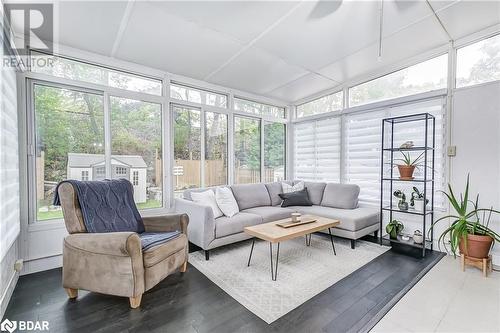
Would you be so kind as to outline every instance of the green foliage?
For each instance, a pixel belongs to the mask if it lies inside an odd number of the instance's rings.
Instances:
[[[417,158],[413,159],[410,153],[411,152],[404,153],[406,152],[401,152],[401,153],[403,156],[403,158],[397,159],[394,160],[403,162],[403,165],[410,166],[414,166],[417,168],[423,163],[422,159],[424,155],[423,151]]]
[[[388,223],[386,227],[386,231],[390,236],[391,239],[397,239],[397,235],[399,235],[404,229],[404,225],[399,221],[395,219],[392,220],[392,221]]]
[[[469,175],[468,175],[464,194],[461,194],[459,198],[454,193],[450,184],[448,184],[449,193],[443,192],[454,209],[455,213],[440,218],[432,224],[431,229],[439,222],[444,220],[453,219],[451,225],[443,231],[439,238],[439,243],[443,243],[446,249],[445,237],[448,236],[451,248],[451,252],[456,256],[461,239],[467,244],[467,234],[486,235],[492,237],[495,241],[500,241],[500,235],[488,227],[492,213],[500,213],[492,208],[486,209],[478,208],[479,196],[478,194],[475,201],[469,200]],[[480,219],[480,214],[483,214],[482,219]],[[473,209],[469,210],[470,206]]]

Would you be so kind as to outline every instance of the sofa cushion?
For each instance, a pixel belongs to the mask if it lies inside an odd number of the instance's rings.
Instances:
[[[270,197],[271,203],[272,206],[276,206],[281,204],[282,200],[279,196],[280,193],[284,193],[282,191],[282,186],[280,182],[275,182],[271,183],[266,183],[265,185],[268,191]]]
[[[308,193],[306,188],[303,189],[298,191],[297,191],[286,193],[284,193],[279,195],[283,200],[281,207],[298,206],[312,206],[312,203],[309,198]]]
[[[244,227],[250,226],[262,223],[263,222],[263,218],[257,215],[244,212],[241,212],[231,217],[224,216],[216,219],[215,222],[215,238],[220,238],[226,236],[243,232]]]
[[[278,220],[288,218],[292,215],[290,214],[296,211],[287,208],[267,206],[262,207],[256,207],[244,210],[244,212],[254,214],[262,217],[264,223]]]
[[[321,202],[321,206],[331,207],[335,208],[352,209],[356,208],[358,204],[358,198],[360,189],[358,185],[348,184],[328,183],[325,188],[322,201]]]
[[[352,231],[356,231],[381,222],[378,208],[360,207],[353,209],[343,209],[320,206],[315,205],[309,207],[301,206],[287,207],[303,214],[310,214],[339,220],[340,224],[336,228]]]
[[[209,190],[213,191],[215,195],[215,187],[211,187],[213,188],[200,188],[186,189],[182,194],[184,199],[192,201],[192,197],[191,194],[194,193],[203,192]]]
[[[250,208],[262,206],[271,206],[271,200],[267,189],[264,184],[244,184],[240,185],[235,185],[231,186],[234,196],[238,204],[240,211]]]
[[[326,183],[318,182],[305,182],[305,186],[307,189],[307,193],[308,191],[309,198],[313,204],[314,205],[320,205],[323,197],[324,192],[326,185]]]
[[[173,254],[179,251],[184,250],[188,242],[187,238],[185,234],[182,234],[177,237],[159,245],[153,247],[143,252],[143,257],[144,267],[150,267],[164,260]]]

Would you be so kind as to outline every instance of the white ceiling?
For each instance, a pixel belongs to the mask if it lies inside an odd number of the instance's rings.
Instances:
[[[382,60],[377,61],[380,1],[344,1],[322,2],[309,1],[297,2],[271,1],[157,1],[153,2],[99,1],[79,1],[59,2],[59,43],[76,48],[136,63],[220,85],[286,101],[292,102],[357,77],[444,45],[448,42],[448,37],[425,1],[384,0]],[[431,4],[452,38],[456,39],[500,23],[500,1],[436,1],[430,0]]]

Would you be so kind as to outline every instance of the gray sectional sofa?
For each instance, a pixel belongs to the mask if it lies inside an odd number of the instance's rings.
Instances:
[[[187,190],[183,193],[183,197],[175,200],[175,212],[187,213],[189,217],[188,234],[189,241],[205,250],[207,261],[209,257],[209,250],[225,245],[252,238],[243,231],[244,227],[286,218],[293,212],[299,212],[303,214],[311,214],[338,219],[341,225],[331,230],[334,235],[351,239],[351,248],[355,248],[355,240],[370,233],[377,234],[379,219],[379,210],[371,207],[358,207],[359,185],[313,182],[305,182],[308,194],[314,206],[295,206],[283,208],[280,205],[282,201],[278,194],[282,193],[282,187],[281,182],[238,185],[230,186],[239,207],[240,212],[231,218],[224,216],[215,219],[211,208],[191,201],[191,192],[205,191],[208,189],[199,189]],[[293,184],[299,182],[294,180]],[[292,184],[289,180],[287,183]]]

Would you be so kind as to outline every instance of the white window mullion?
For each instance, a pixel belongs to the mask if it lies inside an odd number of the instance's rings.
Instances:
[[[111,106],[110,97],[108,93],[104,91],[104,134],[105,168],[105,174],[107,179],[111,179],[112,175],[111,164],[111,155],[112,151],[111,140],[112,140],[111,135]]]
[[[205,188],[205,164],[206,166],[205,159],[205,131],[206,121],[205,112],[204,108],[201,109],[200,120],[200,152],[200,165],[200,175],[201,179],[200,180],[201,188]]]

